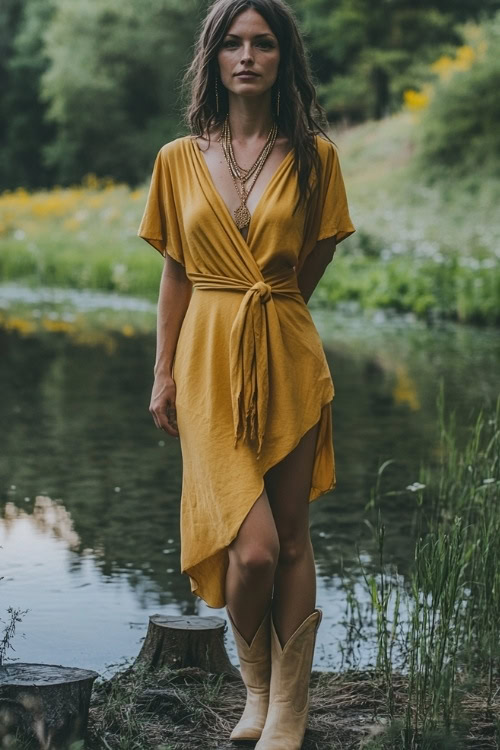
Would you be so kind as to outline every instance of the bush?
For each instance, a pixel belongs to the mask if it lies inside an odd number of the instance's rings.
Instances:
[[[437,83],[429,106],[422,115],[416,138],[416,169],[428,176],[429,183],[443,177],[443,169],[450,175],[466,178],[470,185],[487,174],[500,177],[500,99],[498,93],[500,89],[500,12],[484,28],[485,51],[468,70],[456,72],[449,81],[444,80]]]

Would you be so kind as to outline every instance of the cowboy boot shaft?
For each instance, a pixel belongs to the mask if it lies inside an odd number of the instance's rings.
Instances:
[[[249,645],[238,630],[228,610],[228,614],[238,652],[241,675],[247,691],[246,703],[241,717],[231,732],[230,739],[235,740],[256,740],[260,737],[266,718],[269,702],[269,698],[271,671],[271,654],[270,631],[271,610],[269,608],[250,644]]]
[[[294,691],[287,694],[287,700],[291,701],[295,711],[303,711],[308,697],[309,680],[313,661],[316,634],[319,621],[316,615],[313,619],[307,618],[297,629],[282,649],[272,622],[272,641],[271,645],[272,659],[272,669],[270,691],[270,700],[282,698],[280,687],[286,685],[294,685]]]
[[[240,665],[241,674],[246,687],[259,692],[265,687],[266,692],[269,693],[269,689],[271,674],[270,643],[270,619],[267,615],[262,622],[252,641],[250,647],[234,626],[233,633],[237,648]]]
[[[317,632],[322,618],[322,611],[317,609],[304,620],[282,648],[272,620],[271,623],[271,643],[272,665],[269,706],[265,725],[260,739],[254,750],[300,750],[306,729],[309,710],[309,686]]]

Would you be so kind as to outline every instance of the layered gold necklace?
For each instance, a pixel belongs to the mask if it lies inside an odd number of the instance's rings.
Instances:
[[[220,137],[218,139],[221,143],[222,149],[237,192],[240,199],[240,205],[234,212],[235,223],[239,229],[242,229],[250,224],[251,215],[246,205],[248,197],[262,168],[274,145],[277,135],[278,127],[276,122],[274,122],[269,133],[265,144],[261,152],[252,166],[248,169],[244,169],[237,164],[232,147],[231,133],[229,123],[229,115],[227,115],[224,121]],[[253,179],[248,188],[246,184],[253,176]]]

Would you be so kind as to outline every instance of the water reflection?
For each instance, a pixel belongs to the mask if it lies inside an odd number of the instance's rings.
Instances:
[[[0,434],[0,571],[1,617],[8,605],[31,609],[19,629],[27,635],[14,641],[19,660],[71,664],[103,671],[106,666],[137,655],[150,613],[224,614],[224,610],[212,610],[191,595],[188,580],[179,570],[179,503],[182,475],[179,443],[155,428],[148,411],[154,356],[154,335],[113,334],[113,347],[94,339],[77,343],[61,333],[28,336],[4,331],[0,333],[0,419],[4,428]],[[335,383],[334,433],[338,475],[338,489],[311,505],[311,523],[318,573],[318,605],[324,609],[324,624],[318,634],[315,668],[339,668],[345,636],[346,593],[341,581],[350,578],[361,602],[369,602],[360,574],[357,550],[368,568],[375,551],[362,515],[382,462],[392,458],[386,481],[401,490],[417,480],[420,463],[436,459],[436,400],[440,378],[444,379],[448,405],[457,409],[458,422],[465,430],[476,408],[495,402],[499,387],[498,365],[500,346],[496,332],[444,326],[430,328],[404,320],[371,322],[318,311],[314,316],[324,342]],[[404,574],[408,561],[414,493],[407,491],[392,497],[386,510],[388,555]],[[361,665],[371,663],[372,650],[361,644],[357,654]],[[228,638],[230,657],[237,661]]]

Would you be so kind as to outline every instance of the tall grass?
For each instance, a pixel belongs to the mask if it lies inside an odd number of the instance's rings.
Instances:
[[[445,419],[442,389],[438,402],[440,433],[438,467],[423,473],[427,481],[418,484],[418,494],[414,486],[407,488],[417,499],[415,510],[417,531],[414,549],[414,563],[405,584],[389,570],[384,558],[383,494],[379,483],[369,506],[377,510],[377,523],[373,528],[379,555],[379,573],[365,578],[376,613],[378,655],[377,669],[384,681],[387,712],[394,721],[396,716],[393,696],[393,650],[398,637],[403,639],[399,651],[407,655],[402,666],[407,675],[408,684],[403,723],[395,723],[382,746],[412,750],[442,746],[443,738],[459,740],[466,728],[468,719],[461,706],[464,684],[486,686],[487,705],[491,705],[499,684],[500,666],[500,398],[492,414],[479,413],[464,446],[458,441],[454,418]],[[397,625],[403,616],[408,619],[400,637]]]

